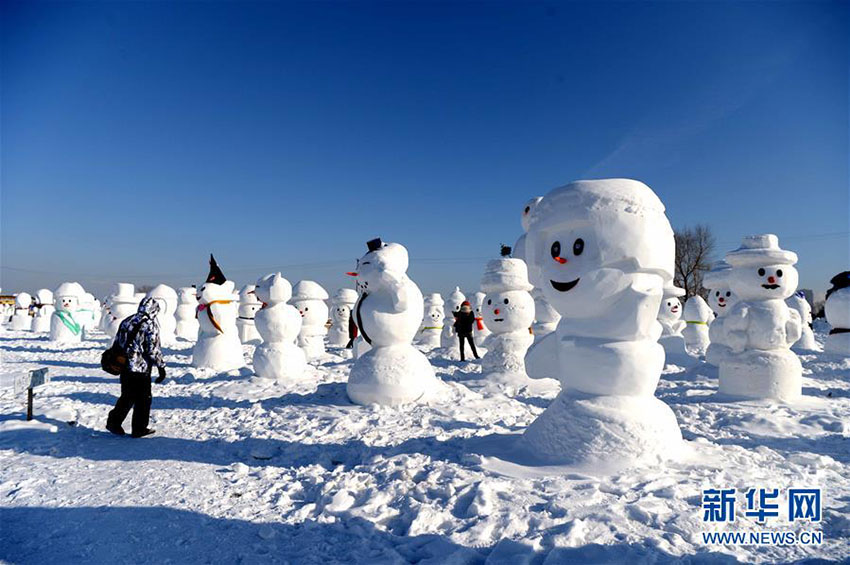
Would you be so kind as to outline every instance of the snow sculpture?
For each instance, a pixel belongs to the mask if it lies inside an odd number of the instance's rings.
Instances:
[[[199,304],[198,309],[199,333],[192,355],[192,365],[197,368],[211,369],[217,372],[225,372],[241,368],[245,364],[242,345],[239,339],[236,325],[237,309],[234,299],[234,283],[226,279],[211,254],[210,259],[210,272],[208,278],[198,291]]]
[[[176,337],[188,341],[197,341],[199,330],[199,324],[197,316],[198,301],[197,298],[197,291],[195,287],[181,287],[178,291],[178,302],[175,314],[176,320]]]
[[[824,345],[824,351],[833,354],[850,356],[850,271],[844,271],[831,279],[832,286],[826,293],[825,313],[827,321],[832,327]]]
[[[512,256],[521,260],[526,261],[526,244],[527,234],[532,215],[537,205],[542,199],[542,197],[538,196],[528,200],[523,207],[521,215],[521,222],[523,233],[516,242],[512,250]]]
[[[161,343],[164,345],[173,344],[176,340],[176,320],[175,315],[178,304],[178,297],[176,291],[171,287],[164,284],[159,284],[148,292],[147,296],[155,299],[159,305],[159,310],[156,316],[159,326]]]
[[[705,354],[706,363],[719,367],[721,360],[731,351],[724,340],[723,324],[726,316],[738,301],[738,299],[729,286],[728,277],[732,267],[724,261],[720,261],[712,270],[705,274],[703,282],[704,286],[710,289],[709,296],[709,305],[716,317],[709,326],[709,336],[710,342]]]
[[[134,285],[129,283],[117,283],[113,285],[113,291],[110,297],[110,311],[107,321],[102,324],[104,331],[110,338],[114,339],[123,320],[137,312],[139,301],[135,292]]]
[[[29,293],[21,292],[16,295],[14,303],[14,311],[10,323],[10,329],[18,331],[26,330],[30,330],[32,323],[32,319],[29,314],[30,307],[32,304],[32,297]]]
[[[665,363],[683,366],[691,365],[693,360],[687,353],[685,339],[682,333],[686,326],[685,321],[681,320],[682,312],[682,306],[679,297],[686,295],[684,290],[669,283],[663,289],[662,300],[658,315],[658,321],[661,325],[662,330],[659,344],[665,349]]]
[[[317,360],[325,354],[325,347],[324,338],[327,332],[326,326],[329,315],[329,309],[325,302],[329,297],[324,288],[314,281],[305,280],[297,283],[293,289],[292,304],[300,313],[302,317],[302,324],[298,339],[298,345],[303,348],[308,361]]]
[[[485,325],[484,320],[483,309],[486,293],[478,291],[473,296],[473,310],[475,314],[475,324],[473,327],[473,339],[480,355],[484,354],[483,348],[485,347],[484,343],[487,338],[493,332]]]
[[[409,262],[407,249],[396,243],[383,243],[379,238],[368,242],[368,251],[358,262],[357,279],[362,292],[355,308],[356,321],[362,336],[373,348],[355,360],[349,376],[347,391],[352,402],[365,405],[370,404],[393,405],[420,400],[435,388],[438,382],[427,358],[410,343],[418,331],[424,310],[423,297],[418,287],[406,274]]]
[[[352,309],[356,303],[358,296],[356,291],[352,289],[344,288],[338,290],[331,299],[330,316],[332,325],[328,332],[328,345],[332,347],[345,347],[349,341],[349,326]]]
[[[255,285],[248,285],[243,286],[239,293],[238,317],[236,322],[238,335],[241,343],[246,344],[256,344],[261,343],[262,339],[256,328],[255,321],[255,315],[262,307],[262,302],[256,297],[255,290]]]
[[[674,238],[661,201],[649,187],[638,181],[627,179],[577,181],[549,192],[537,206],[532,216],[526,248],[534,284],[562,317],[555,332],[541,339],[529,352],[525,360],[528,373],[533,378],[554,377],[562,382],[562,391],[542,415],[529,426],[523,437],[525,448],[544,462],[606,468],[671,457],[681,445],[681,435],[673,411],[653,395],[664,364],[664,349],[657,343],[662,330],[657,318],[664,288],[673,278]]]
[[[459,287],[455,287],[454,291],[451,293],[445,303],[444,310],[445,314],[441,336],[441,347],[446,358],[456,360],[460,359],[459,342],[458,337],[454,329],[454,314],[460,311],[461,305],[467,299],[461,291]]]
[[[31,331],[39,333],[45,333],[50,331],[50,320],[53,313],[55,311],[53,293],[47,289],[39,289],[36,294],[36,311],[35,315],[32,319],[31,327]]]
[[[255,289],[256,296],[264,305],[255,315],[256,328],[263,340],[255,349],[253,357],[254,372],[261,377],[275,379],[281,382],[302,378],[307,367],[305,352],[296,343],[302,324],[302,317],[295,307],[287,303],[292,297],[292,285],[279,273],[274,273],[265,276],[258,280]]]
[[[445,319],[444,308],[445,303],[439,293],[433,293],[424,298],[424,314],[418,339],[418,343],[424,347],[431,348],[435,348],[441,346],[441,333],[444,328],[443,324]]]
[[[801,338],[792,346],[792,350],[804,353],[820,352],[820,348],[815,340],[812,328],[812,311],[810,305],[802,292],[797,292],[786,300],[786,304],[792,309],[797,311],[801,319]]]
[[[704,355],[710,343],[709,332],[709,325],[714,317],[712,310],[703,298],[698,294],[687,299],[683,311],[683,317],[686,325],[682,333],[687,347],[691,349],[697,356]]]
[[[732,267],[729,277],[730,288],[740,298],[723,321],[722,336],[730,351],[719,364],[719,391],[725,394],[753,398],[767,398],[790,402],[800,397],[802,390],[802,366],[797,356],[789,349],[801,336],[801,321],[798,313],[788,308],[785,300],[795,292],[799,276],[793,265],[798,261],[795,253],[781,249],[775,234],[746,236],[740,248],[727,254],[726,260]]]
[[[64,282],[54,291],[55,309],[51,317],[50,328],[50,341],[65,343],[79,343],[82,338],[82,327],[77,318],[77,311],[80,306],[80,302],[85,292],[80,284],[75,282]]]

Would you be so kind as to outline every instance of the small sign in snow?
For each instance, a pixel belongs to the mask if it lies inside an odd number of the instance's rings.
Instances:
[[[42,368],[40,369],[32,370],[25,374],[18,376],[15,380],[15,384],[14,389],[16,394],[35,387],[48,383],[50,379],[47,368]]]

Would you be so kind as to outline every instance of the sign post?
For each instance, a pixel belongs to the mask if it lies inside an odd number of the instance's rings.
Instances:
[[[34,387],[44,385],[50,381],[47,368],[40,369],[32,370],[26,374],[19,377],[15,380],[15,392],[17,393],[25,389],[27,390],[27,422],[33,419],[33,399],[35,395],[33,391]]]

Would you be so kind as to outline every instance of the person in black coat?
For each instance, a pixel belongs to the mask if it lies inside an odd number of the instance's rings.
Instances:
[[[475,323],[475,317],[470,302],[464,301],[459,312],[454,313],[454,328],[459,340],[460,354],[461,361],[465,361],[465,340],[468,341],[472,352],[475,359],[480,359],[472,337],[473,333],[473,326]]]

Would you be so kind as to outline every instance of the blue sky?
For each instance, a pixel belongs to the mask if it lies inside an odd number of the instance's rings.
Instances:
[[[373,236],[406,244],[412,257],[411,275],[426,292],[477,288],[486,259],[520,235],[519,209],[528,198],[575,179],[620,176],[642,179],[662,197],[674,228],[704,222],[713,228],[721,251],[736,247],[743,234],[772,232],[800,256],[801,285],[822,291],[832,275],[850,267],[848,177],[848,87],[850,12],[842,2],[522,3],[159,3],[2,3],[2,14],[0,277],[4,291],[32,290],[71,279],[102,295],[112,281],[181,286],[204,280],[208,252],[214,251],[226,275],[242,284],[277,269],[293,281],[312,278],[332,290],[349,283],[345,274]]]

